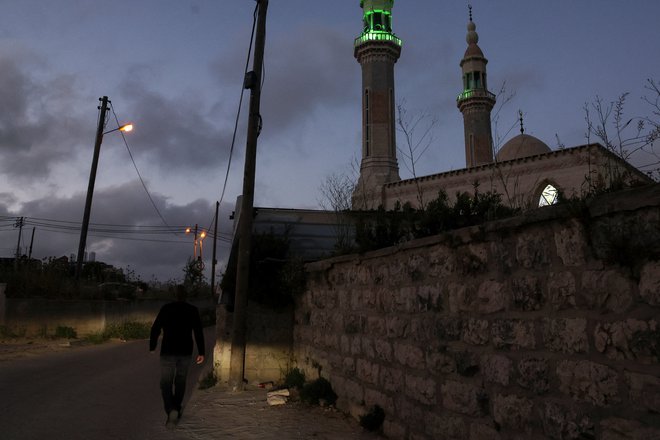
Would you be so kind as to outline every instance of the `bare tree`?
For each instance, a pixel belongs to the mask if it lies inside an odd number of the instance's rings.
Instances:
[[[589,144],[593,135],[603,144],[603,146],[618,157],[628,162],[632,162],[643,155],[645,162],[636,166],[656,181],[660,178],[660,158],[653,146],[660,136],[660,86],[652,79],[648,79],[645,88],[650,93],[641,98],[650,106],[651,114],[646,116],[625,117],[625,107],[629,92],[622,93],[616,100],[607,102],[597,95],[592,102],[584,104],[585,119],[587,126],[586,138]],[[620,178],[618,170],[612,170],[613,174],[609,177],[615,180]]]
[[[439,121],[438,117],[425,112],[417,113],[413,115],[409,115],[405,105],[405,100],[402,100],[397,106],[397,131],[403,134],[405,144],[405,148],[400,148],[397,144],[397,149],[403,157],[403,163],[407,170],[411,173],[416,185],[417,197],[417,201],[420,209],[424,209],[425,206],[423,190],[417,177],[416,164],[429,148],[433,142],[434,138],[434,130]]]
[[[321,196],[319,200],[319,204],[324,210],[334,212],[336,220],[335,225],[336,241],[335,245],[338,250],[347,250],[351,248],[353,244],[352,233],[352,224],[349,214],[352,208],[352,197],[356,184],[354,178],[344,173],[332,173],[326,177],[319,188]]]
[[[496,105],[491,113],[491,124],[493,128],[494,139],[493,151],[496,155],[502,145],[503,139],[505,139],[518,123],[518,118],[509,127],[503,135],[500,135],[499,131],[500,113],[507,104],[512,101],[516,93],[515,91],[508,92],[506,85],[506,81],[503,81],[499,90],[496,94]]]

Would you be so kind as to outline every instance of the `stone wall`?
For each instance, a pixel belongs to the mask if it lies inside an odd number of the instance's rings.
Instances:
[[[337,406],[357,416],[377,404],[385,410],[384,434],[393,439],[660,439],[660,185],[605,196],[586,205],[571,203],[539,209],[521,217],[460,230],[365,254],[334,258],[310,264],[307,290],[295,307],[294,354],[297,365],[313,378],[319,373],[330,381],[339,398]]]

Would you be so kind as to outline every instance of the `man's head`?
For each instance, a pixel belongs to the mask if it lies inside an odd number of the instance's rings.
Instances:
[[[184,285],[181,284],[176,286],[176,300],[179,301],[185,301],[187,298],[187,293],[186,289]]]

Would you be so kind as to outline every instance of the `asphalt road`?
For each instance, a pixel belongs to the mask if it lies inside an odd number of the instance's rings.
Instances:
[[[0,437],[4,440],[58,439],[75,440],[104,439],[139,440],[180,438],[176,431],[167,431],[165,427],[166,416],[162,407],[159,386],[159,355],[148,353],[148,341],[143,340],[123,343],[118,342],[79,348],[0,362]],[[212,359],[213,327],[205,330],[207,350],[205,365],[190,367],[187,395],[189,397],[202,371]]]

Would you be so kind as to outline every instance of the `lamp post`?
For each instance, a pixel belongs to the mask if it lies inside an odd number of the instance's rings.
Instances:
[[[197,223],[194,228],[187,227],[185,231],[186,234],[190,233],[194,233],[194,260],[201,261],[203,257],[202,252],[203,239],[206,237],[206,233],[203,229],[200,233],[198,225]],[[199,256],[197,253],[197,248],[199,244]]]
[[[128,132],[133,129],[133,124],[126,124],[104,133],[106,114],[109,101],[108,96],[104,96],[98,100],[101,102],[98,125],[96,134],[94,151],[89,180],[88,187],[79,243],[76,266],[75,279],[79,280],[82,270],[85,248],[91,210],[92,200],[101,145],[104,135],[119,130]]]

